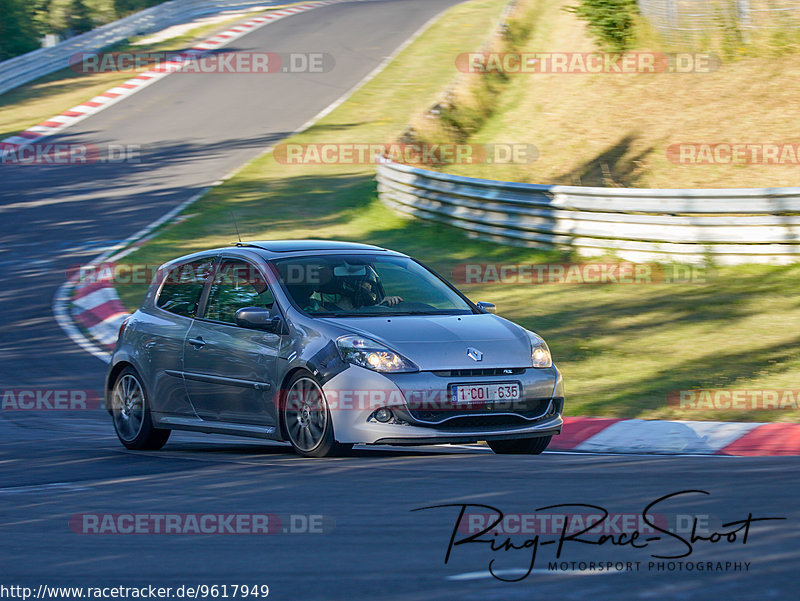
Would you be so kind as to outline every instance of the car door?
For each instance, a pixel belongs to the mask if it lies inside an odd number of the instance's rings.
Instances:
[[[273,400],[276,389],[276,362],[281,340],[281,335],[237,326],[235,322],[235,313],[239,308],[257,306],[277,311],[272,293],[259,269],[253,264],[242,259],[223,257],[216,271],[208,292],[202,317],[194,320],[188,332],[184,346],[184,381],[189,399],[197,414],[205,420],[257,425],[277,425],[277,420]]]
[[[131,342],[138,352],[137,361],[150,375],[149,384],[153,400],[152,410],[159,414],[193,417],[195,412],[188,401],[182,376],[183,366],[183,348],[187,334],[195,317],[207,281],[211,276],[217,255],[206,255],[189,261],[176,264],[157,276],[161,279],[151,308],[146,311],[147,317],[139,320],[135,329],[136,339]]]

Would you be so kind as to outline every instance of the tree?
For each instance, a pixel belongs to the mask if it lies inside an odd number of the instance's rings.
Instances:
[[[40,47],[39,37],[33,21],[33,16],[26,6],[25,0],[0,0],[0,60],[4,60],[36,49]]]
[[[89,9],[82,0],[72,0],[68,20],[69,29],[75,34],[85,33],[93,29],[93,23]]]

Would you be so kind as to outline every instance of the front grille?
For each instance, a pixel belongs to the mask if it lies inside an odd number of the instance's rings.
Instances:
[[[484,428],[503,428],[528,425],[532,423],[520,416],[510,415],[471,415],[452,419],[437,425],[437,429],[446,430],[454,430]]]
[[[525,368],[477,368],[473,369],[464,369],[442,370],[433,371],[432,373],[437,376],[450,378],[455,377],[497,376],[518,375],[524,373]]]
[[[529,423],[535,419],[543,417],[550,404],[550,399],[530,400],[514,402],[512,406],[505,404],[489,404],[479,409],[455,409],[451,408],[443,409],[409,409],[409,413],[412,418],[419,421],[434,424],[441,428],[457,428],[478,427],[482,424],[471,424],[473,420],[488,420],[492,422],[505,420],[520,424]],[[492,425],[491,422],[483,425]]]

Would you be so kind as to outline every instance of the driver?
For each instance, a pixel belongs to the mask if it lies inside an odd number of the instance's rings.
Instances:
[[[363,307],[383,305],[388,306],[394,306],[403,301],[402,297],[398,296],[385,296],[378,301],[380,295],[377,287],[369,280],[359,282],[352,291],[352,294],[343,293],[335,304],[339,308],[346,311],[352,311]]]
[[[331,309],[345,311],[352,311],[371,306],[394,306],[403,301],[401,296],[384,296],[377,275],[370,266],[363,274],[339,276],[335,278],[335,288],[336,300],[329,304]]]

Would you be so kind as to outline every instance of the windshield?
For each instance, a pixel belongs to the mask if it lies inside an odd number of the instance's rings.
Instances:
[[[457,293],[435,275],[409,258],[368,255],[330,255],[319,257],[297,257],[275,260],[273,264],[284,287],[296,306],[311,315],[320,317],[469,314],[473,312],[469,304]]]

